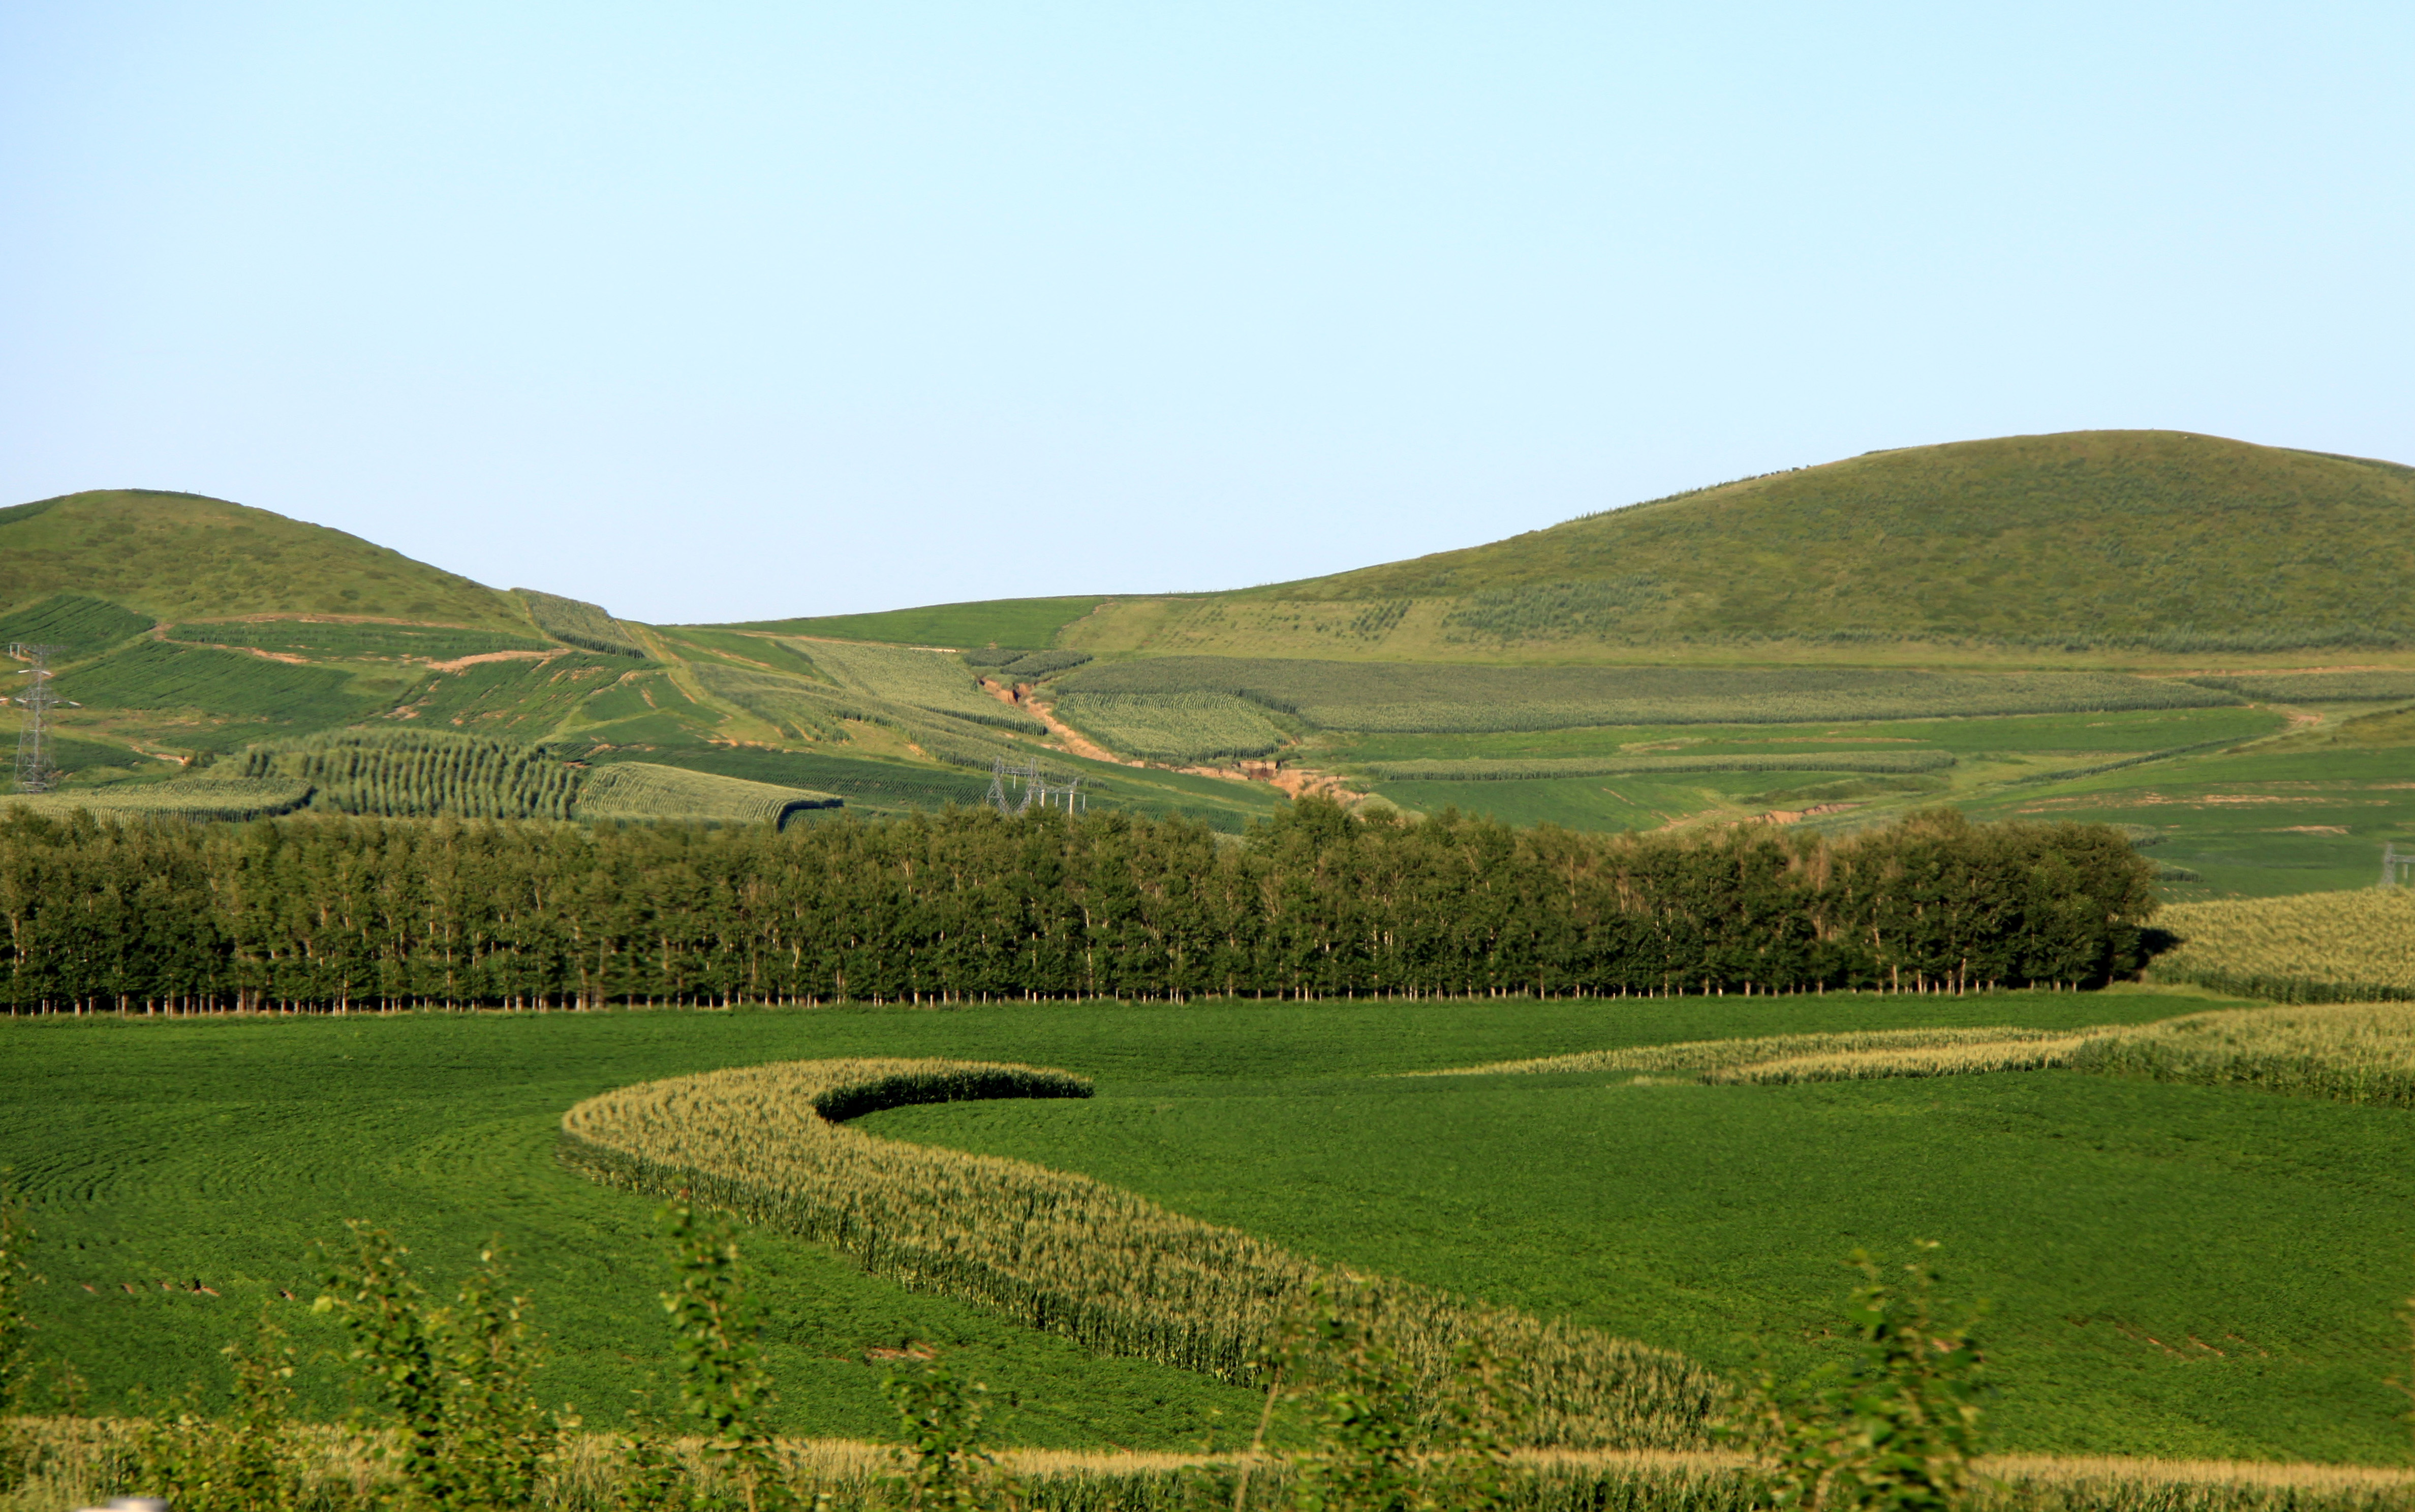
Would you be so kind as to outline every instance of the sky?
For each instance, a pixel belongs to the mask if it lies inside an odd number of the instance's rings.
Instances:
[[[746,620],[1030,594],[1194,591],[1296,578],[1477,543],[1682,488],[1883,448],[2025,432],[2152,426],[2415,463],[2415,5],[1824,5],[987,3],[177,4],[0,0],[0,503],[113,486],[195,490],[349,531],[498,587],[541,587],[657,623]]]

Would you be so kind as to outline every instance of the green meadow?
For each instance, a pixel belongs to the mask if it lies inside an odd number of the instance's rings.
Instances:
[[[215,1352],[266,1302],[312,1351],[335,1340],[296,1301],[311,1295],[310,1248],[359,1217],[397,1229],[440,1285],[500,1234],[554,1341],[546,1390],[602,1424],[660,1387],[659,1270],[644,1200],[596,1188],[555,1161],[555,1120],[577,1100],[628,1082],[767,1060],[849,1055],[970,1056],[1057,1065],[1097,1079],[1095,1100],[912,1107],[872,1115],[867,1130],[1078,1170],[1295,1249],[1682,1349],[1723,1370],[1748,1369],[1762,1349],[1789,1370],[1822,1356],[1856,1246],[1894,1255],[1937,1238],[1953,1295],[1984,1299],[2003,1446],[2033,1451],[2401,1460],[2403,1333],[2391,1314],[2410,1285],[2408,1114],[2266,1094],[2047,1072],[1776,1087],[1641,1084],[1607,1073],[1403,1079],[1396,1073],[1612,1046],[1789,1031],[1943,1025],[2136,1023],[2218,1004],[2203,996],[2116,992],[1603,1001],[1021,1006],[970,1010],[352,1018],[188,1022],[19,1021],[1,1027],[0,1137],[35,1206],[43,1348],[73,1360],[106,1404],[222,1370]],[[1200,1377],[1132,1360],[1104,1360],[960,1304],[904,1291],[800,1241],[747,1238],[785,1428],[820,1433],[883,1434],[883,1352],[928,1340],[994,1388],[1008,1440],[1066,1446],[1179,1447],[1246,1433],[1254,1400]],[[323,1361],[300,1383],[314,1412],[341,1406]]]

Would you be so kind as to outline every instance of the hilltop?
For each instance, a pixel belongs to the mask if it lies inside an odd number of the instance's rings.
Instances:
[[[1416,661],[1493,661],[1809,660],[2069,659],[2103,664],[2157,657],[2415,649],[2415,468],[2168,431],[2097,431],[1978,441],[1887,451],[1689,491],[1470,547],[1318,577],[1212,594],[1114,600],[1061,618],[1052,643],[1108,654],[1214,654]]]
[[[344,532],[205,496],[142,489],[86,491],[0,509],[0,611],[18,608],[53,593],[68,592],[107,599],[161,619],[228,619],[254,615],[377,617],[472,628],[526,632],[528,619],[510,599],[491,589]]]

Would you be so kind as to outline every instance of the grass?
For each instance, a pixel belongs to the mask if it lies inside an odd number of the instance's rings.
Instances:
[[[529,636],[441,626],[294,620],[186,622],[168,627],[167,639],[195,644],[254,649],[322,660],[352,659],[447,661],[465,656],[509,651],[546,651],[550,643]]]
[[[1037,649],[1053,644],[1059,628],[1088,614],[1105,600],[1096,595],[969,602],[861,614],[748,621],[724,627],[830,638],[938,645],[966,649],[994,645]]]
[[[515,604],[492,590],[353,536],[242,505],[191,494],[128,489],[82,492],[0,512],[0,609],[14,609],[58,591],[98,596],[163,620],[218,619],[257,614],[382,616],[525,635],[528,623]]]
[[[625,626],[598,605],[529,589],[515,589],[513,592],[525,606],[532,621],[548,636],[563,644],[604,654],[646,659],[647,651]]]
[[[2415,634],[2399,571],[2375,571],[2376,562],[2405,563],[2405,523],[2415,502],[2415,470],[2168,431],[2100,431],[1979,441],[1877,453],[1589,516],[1489,545],[1255,591],[1252,597],[1285,601],[1448,599],[1501,621],[1518,639],[1574,636],[1671,642],[1687,636],[1973,638],[2075,649],[2098,646],[2217,650],[2408,644]],[[1591,598],[1565,593],[1571,582],[1594,585]],[[1567,597],[1555,618],[1545,599]]]
[[[2232,695],[2182,682],[2092,673],[1958,674],[1856,669],[1725,669],[1455,666],[1207,657],[1164,657],[1084,666],[1056,682],[1066,696],[1222,693],[1238,696],[1325,729],[1396,733],[1475,733],[1612,725],[1775,723],[2198,707],[2238,702]]]
[[[203,711],[215,714],[259,717],[304,725],[342,723],[366,711],[344,672],[327,667],[303,666],[236,652],[143,640],[56,679],[60,696],[100,708]]]
[[[784,825],[799,811],[839,806],[836,795],[770,785],[739,778],[631,760],[596,768],[581,786],[571,813],[581,821],[677,821]]]
[[[1912,1237],[1942,1238],[1953,1295],[1991,1296],[1998,1417],[2011,1451],[2400,1460],[2393,1304],[2406,1292],[2407,1112],[2073,1073],[1796,1085],[1641,1085],[1603,1073],[1398,1079],[1383,1073],[1714,1037],[2006,1024],[2046,1030],[2163,1016],[2221,1000],[2133,993],[1653,1001],[1034,1007],[949,1013],[638,1014],[188,1023],[25,1022],[8,1025],[0,1135],[37,1199],[44,1347],[71,1354],[107,1401],[140,1376],[163,1388],[220,1368],[212,1351],[280,1285],[308,1295],[305,1248],[357,1215],[398,1227],[428,1271],[447,1281],[500,1230],[558,1343],[545,1393],[610,1418],[660,1358],[645,1202],[591,1186],[553,1161],[552,1121],[579,1098],[657,1077],[809,1056],[935,1055],[1062,1065],[1096,1079],[1091,1100],[955,1104],[873,1114],[863,1129],[1079,1172],[1292,1250],[1681,1349],[1723,1369],[1747,1364],[1750,1332],[1793,1367],[1819,1356],[1857,1243],[1900,1254]],[[1195,1445],[1216,1408],[1229,1434],[1255,1420],[1249,1395],[1142,1361],[1101,1359],[945,1299],[903,1292],[814,1247],[766,1234],[747,1245],[773,1321],[766,1340],[789,1430],[884,1435],[875,1350],[931,1338],[995,1390],[1008,1437],[1026,1444]],[[303,1382],[322,1413],[338,1406],[320,1365]],[[289,1318],[308,1351],[331,1340],[304,1314]]]
[[[1568,777],[1638,776],[1711,771],[1816,773],[1914,774],[1954,766],[1951,754],[1929,751],[1865,751],[1787,753],[1754,755],[1681,754],[1517,760],[1494,758],[1380,763],[1369,766],[1372,774],[1388,780],[1442,782],[1554,780]]]

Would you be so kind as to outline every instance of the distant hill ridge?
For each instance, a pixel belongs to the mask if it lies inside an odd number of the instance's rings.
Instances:
[[[1754,478],[1573,520],[1484,546],[1228,596],[1304,601],[1456,599],[1444,625],[1471,643],[1580,636],[1630,640],[1732,636],[1902,638],[1980,637],[2013,643],[2261,648],[2415,644],[2415,468],[2165,431],[2108,431],[2011,438],[1894,450]]]

